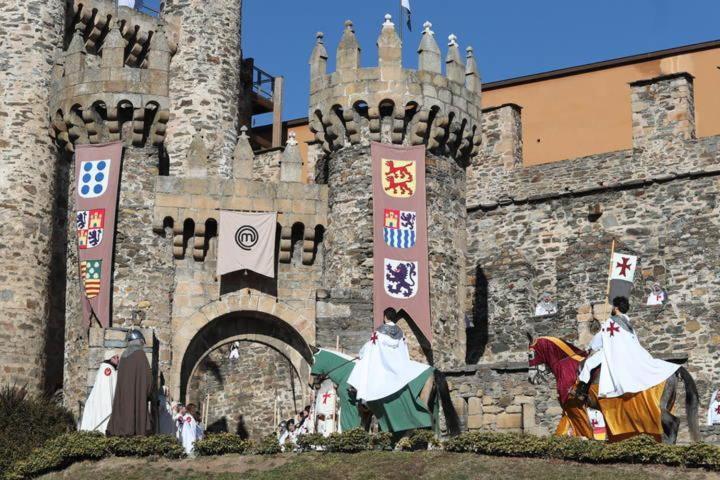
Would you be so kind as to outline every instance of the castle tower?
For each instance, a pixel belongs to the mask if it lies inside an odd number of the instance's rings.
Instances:
[[[62,29],[65,10],[65,0],[26,0],[21,3],[7,2],[0,3],[0,22],[3,26],[2,66],[0,70],[0,153],[0,214],[4,220],[0,236],[0,312],[0,363],[4,366],[0,371],[0,384],[27,384],[31,390],[54,389],[61,374],[62,357],[55,357],[47,333],[53,294],[63,293],[51,290],[49,278],[53,275],[54,256],[57,252],[53,246],[58,238],[56,224],[53,219],[57,217],[55,196],[61,172],[51,140],[47,134],[48,103],[54,51],[62,42]],[[61,365],[49,374],[45,374],[49,364]]]
[[[470,47],[464,64],[455,35],[450,37],[445,61],[447,73],[441,74],[441,54],[429,23],[425,24],[419,52],[419,70],[404,69],[401,62],[402,45],[390,17],[386,15],[377,43],[379,54],[378,67],[360,68],[359,48],[352,23],[348,21],[337,51],[337,71],[326,73],[327,53],[320,32],[310,60],[311,92],[309,116],[311,128],[326,155],[320,163],[319,176],[328,183],[329,197],[324,276],[325,290],[318,293],[317,338],[320,345],[334,345],[338,336],[343,348],[356,351],[367,339],[372,327],[373,235],[370,141],[405,145],[423,145],[427,146],[426,167],[429,259],[433,342],[431,347],[423,337],[410,341],[414,356],[443,368],[458,364],[464,360],[464,321],[462,312],[465,294],[465,254],[466,246],[465,169],[480,143],[480,81]],[[411,329],[405,326],[406,335],[412,339]]]
[[[208,173],[229,176],[232,165],[233,153],[239,133],[238,114],[240,83],[241,40],[240,33],[242,0],[203,2],[184,0],[167,0],[165,8],[165,13],[168,23],[178,26],[180,39],[177,52],[174,56],[170,81],[172,119],[169,124],[167,148],[170,159],[170,173],[174,175],[188,175],[187,152],[195,135],[201,135],[209,154]]]
[[[74,227],[74,203],[75,183],[72,153],[76,145],[103,143],[119,140],[124,143],[116,221],[113,269],[112,328],[133,325],[146,329],[149,343],[156,337],[162,349],[159,353],[160,367],[170,362],[170,287],[166,279],[172,276],[171,245],[166,239],[152,232],[152,206],[155,200],[155,179],[168,170],[161,152],[169,115],[168,74],[173,47],[170,39],[175,38],[174,26],[165,24],[162,20],[125,7],[115,8],[114,3],[78,1],[69,2],[65,25],[66,47],[57,53],[49,102],[51,130],[69,172],[63,187],[66,205],[66,259],[65,330],[64,395],[66,405],[76,412],[80,401],[84,401],[97,364],[122,345],[124,332],[104,329],[95,322],[89,329],[82,322],[78,276],[77,233]]]

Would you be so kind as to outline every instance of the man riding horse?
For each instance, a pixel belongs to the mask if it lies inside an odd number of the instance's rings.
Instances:
[[[684,367],[653,358],[640,344],[627,314],[630,305],[626,297],[618,297],[613,300],[612,316],[602,324],[600,330],[589,345],[594,354],[590,355],[561,339],[552,337],[530,338],[529,355],[529,380],[535,385],[545,380],[545,366],[556,378],[559,401],[563,411],[562,425],[572,425],[575,435],[592,438],[586,406],[602,411],[608,430],[608,438],[613,441],[644,433],[668,443],[675,443],[680,422],[673,412],[678,381],[682,380],[685,385],[687,418],[692,440],[699,438],[697,413],[698,403],[697,389],[693,379]]]
[[[579,375],[579,381],[575,391],[577,398],[585,404],[590,385],[591,371],[601,366],[598,393],[598,397],[609,398],[619,397],[625,393],[634,393],[646,390],[663,382],[677,371],[680,366],[669,362],[654,358],[641,345],[627,315],[629,308],[628,298],[620,296],[613,299],[612,316],[602,324],[600,330],[593,338],[588,347],[593,352],[584,362]]]

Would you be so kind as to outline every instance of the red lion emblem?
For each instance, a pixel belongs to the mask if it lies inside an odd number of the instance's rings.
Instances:
[[[403,163],[396,164],[394,160],[385,161],[386,170],[383,173],[387,183],[384,189],[389,192],[391,189],[394,194],[398,194],[410,196],[414,193],[412,187],[414,177],[409,168],[412,163],[413,162],[401,164]]]

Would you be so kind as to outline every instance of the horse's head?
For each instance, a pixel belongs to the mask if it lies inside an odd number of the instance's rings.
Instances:
[[[531,384],[536,385],[547,382],[547,376],[548,370],[546,365],[547,361],[545,357],[545,350],[541,348],[539,342],[544,340],[541,338],[534,340],[531,334],[527,331],[528,342],[529,340],[528,355],[528,362],[529,366],[528,373],[528,379]]]

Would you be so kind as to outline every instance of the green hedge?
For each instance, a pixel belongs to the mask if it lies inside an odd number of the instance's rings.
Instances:
[[[55,470],[65,468],[73,463],[85,460],[98,460],[112,455],[119,456],[136,456],[140,457],[159,456],[170,458],[179,458],[184,456],[184,450],[175,437],[169,436],[134,437],[106,437],[96,432],[73,432],[54,438],[41,447],[36,449],[26,458],[17,462],[5,474],[6,479],[14,479],[31,478]]]
[[[29,395],[25,388],[7,385],[0,388],[0,433],[0,472],[4,471],[16,462],[27,456],[37,447],[42,445],[49,440],[67,432],[74,430],[74,420],[71,412],[55,403],[46,397]]]
[[[521,434],[486,432],[468,432],[444,442],[445,450],[453,452],[471,452],[489,455],[501,456],[536,457],[596,463],[626,463],[659,464],[674,466],[699,467],[720,471],[720,447],[701,443],[686,445],[669,445],[657,443],[651,436],[639,436],[620,442],[611,444],[568,437],[539,437]]]
[[[567,437],[541,437],[511,433],[481,432],[467,432],[441,443],[445,450],[452,452],[468,452],[498,456],[547,458],[592,463],[626,463],[659,464],[720,470],[720,447],[701,443],[686,445],[671,445],[657,444],[652,437],[642,436],[612,444]],[[114,437],[107,438],[97,433],[75,432],[57,437],[36,450],[27,458],[16,463],[5,476],[13,480],[35,476],[65,467],[77,461],[101,459],[108,456],[161,456],[175,459],[184,456],[184,451],[174,437],[164,436],[120,438]],[[298,450],[305,451],[320,449],[325,451],[351,453],[369,450],[385,450],[393,448],[393,436],[388,433],[370,435],[359,428],[341,433],[334,433],[327,437],[317,434],[301,436],[298,440]],[[274,435],[269,435],[255,442],[241,440],[237,435],[225,434],[212,434],[196,443],[195,450],[198,455],[251,454],[278,454],[281,450]],[[398,442],[398,449],[417,450],[440,444],[429,430],[417,430]]]

